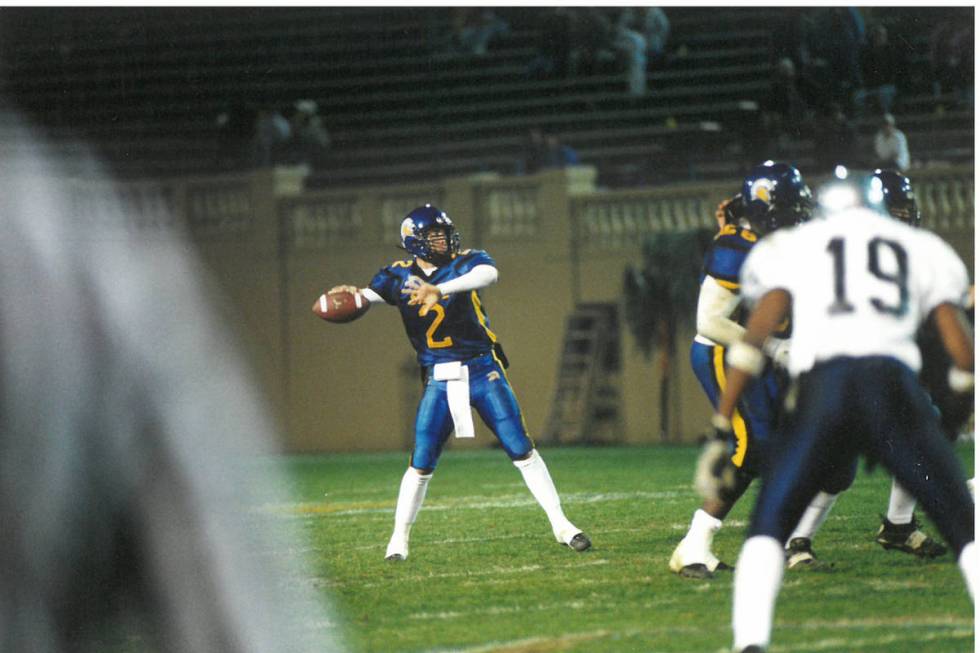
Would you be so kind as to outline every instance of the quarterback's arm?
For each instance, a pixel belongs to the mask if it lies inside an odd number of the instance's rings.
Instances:
[[[421,305],[419,315],[424,316],[440,299],[450,294],[475,290],[489,286],[497,280],[498,274],[496,267],[486,264],[475,265],[470,271],[454,279],[435,285],[423,283],[416,289],[411,292],[410,305]]]
[[[701,286],[698,301],[696,324],[697,332],[702,335],[724,346],[728,346],[742,337],[745,329],[730,318],[740,301],[740,296],[719,284],[712,276],[706,276]]]
[[[439,291],[443,296],[460,292],[465,292],[486,287],[496,282],[498,278],[498,271],[496,267],[485,264],[480,264],[464,274],[454,279],[441,283],[436,286]]]

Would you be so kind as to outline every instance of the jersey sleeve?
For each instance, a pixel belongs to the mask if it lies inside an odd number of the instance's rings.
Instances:
[[[458,269],[460,274],[464,274],[470,271],[475,267],[481,265],[487,265],[496,268],[497,266],[494,260],[486,251],[473,249],[468,252]]]
[[[930,234],[931,245],[929,255],[921,257],[927,262],[917,280],[921,285],[922,313],[927,316],[937,305],[948,302],[963,307],[967,302],[969,287],[969,278],[966,266],[950,245],[934,234]]]
[[[747,255],[752,245],[744,241],[737,236],[722,236],[714,241],[708,251],[705,258],[704,269],[705,274],[714,278],[723,287],[729,290],[739,291],[739,274]]]
[[[403,285],[403,278],[389,266],[380,270],[372,279],[368,287],[382,297],[387,304],[392,305],[396,305]]]

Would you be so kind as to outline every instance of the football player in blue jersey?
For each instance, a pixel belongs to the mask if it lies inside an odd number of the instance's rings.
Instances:
[[[768,161],[751,170],[744,180],[741,193],[720,205],[716,213],[720,230],[705,256],[697,313],[697,332],[691,350],[691,365],[710,402],[715,405],[726,383],[724,361],[727,347],[742,335],[739,283],[739,272],[748,253],[759,239],[772,231],[802,222],[810,216],[810,191],[796,168],[787,164]],[[779,410],[783,384],[775,367],[771,366],[746,392],[733,418],[732,460],[737,478],[732,491],[719,500],[707,500],[695,512],[688,532],[675,549],[669,561],[669,569],[685,577],[708,578],[717,570],[732,569],[712,553],[711,544],[724,519],[764,464],[766,443]],[[819,494],[788,541],[787,557],[789,566],[812,564],[815,560],[810,543],[814,533],[826,517],[838,493],[851,483],[845,472],[839,479],[829,475],[826,491]],[[767,351],[778,365],[783,364],[788,347],[788,329],[767,340]]]
[[[393,531],[385,554],[386,560],[401,561],[408,557],[410,530],[421,507],[430,480],[449,435],[455,430],[456,437],[473,437],[471,406],[475,408],[520,472],[531,493],[546,512],[556,541],[580,552],[591,548],[590,539],[565,516],[549,471],[527,433],[522,413],[505,373],[507,363],[477,291],[497,281],[498,273],[494,260],[483,250],[460,250],[460,237],[447,213],[427,204],[410,211],[401,224],[401,244],[414,258],[397,261],[379,271],[365,289],[341,285],[331,290],[359,291],[372,303],[384,302],[397,307],[423,373],[425,388],[416,415],[414,448],[398,494]]]

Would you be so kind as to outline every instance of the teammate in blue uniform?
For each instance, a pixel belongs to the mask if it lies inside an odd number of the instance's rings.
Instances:
[[[789,164],[767,162],[752,169],[743,182],[742,192],[718,207],[716,215],[720,230],[705,256],[698,304],[697,333],[691,348],[691,365],[710,402],[715,405],[726,383],[724,361],[726,348],[743,334],[739,273],[747,255],[759,239],[772,231],[804,221],[809,217],[810,193],[799,172]],[[733,417],[733,438],[730,444],[737,481],[729,494],[717,500],[708,500],[695,512],[688,532],[675,549],[669,562],[669,569],[685,577],[708,578],[718,569],[732,569],[711,552],[711,543],[723,520],[765,464],[766,444],[779,412],[783,386],[780,373],[773,364],[746,390]],[[789,539],[787,555],[790,567],[815,562],[809,541],[828,513],[838,493],[851,483],[845,472],[841,477],[828,476],[827,490],[814,498],[812,506]],[[766,341],[767,350],[778,364],[782,364],[788,345],[789,327]]]
[[[966,403],[972,402],[974,383],[974,345],[960,308],[969,288],[966,268],[954,251],[938,237],[886,217],[881,180],[870,176],[853,185],[829,185],[821,191],[821,203],[827,210],[821,219],[773,235],[756,246],[743,265],[740,278],[744,296],[755,305],[744,334],[728,350],[729,377],[712,421],[719,439],[728,440],[735,407],[747,384],[764,372],[767,363],[762,344],[788,315],[793,315],[794,332],[787,365],[796,387],[795,403],[771,452],[735,574],[733,620],[735,651],[759,653],[769,645],[775,604],[784,569],[783,542],[819,488],[827,466],[843,467],[862,457],[884,466],[922,505],[956,555],[972,598],[980,572],[974,542],[975,508],[958,459],[941,432],[939,419],[917,378],[922,359],[914,337],[923,322],[932,321],[953,364],[947,375],[949,387]],[[711,472],[701,483],[711,497],[731,486],[730,464],[716,446],[704,450],[699,468]]]
[[[401,244],[414,258],[395,262],[379,271],[362,293],[372,303],[384,302],[399,309],[407,336],[416,352],[426,386],[416,414],[414,448],[399,490],[393,532],[386,551],[386,560],[401,561],[408,557],[409,534],[446,441],[454,429],[457,437],[473,437],[472,405],[520,471],[530,491],[546,513],[556,540],[578,552],[590,548],[591,540],[566,517],[546,465],[526,432],[523,416],[505,372],[506,359],[483,307],[478,291],[498,280],[495,261],[483,250],[460,250],[460,236],[446,213],[428,204],[412,210],[401,224]],[[352,286],[339,286],[331,290],[359,291]]]

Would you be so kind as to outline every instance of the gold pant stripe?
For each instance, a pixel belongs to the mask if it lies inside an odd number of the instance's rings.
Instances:
[[[733,429],[736,440],[736,449],[731,459],[733,463],[736,467],[741,467],[744,461],[747,449],[748,437],[747,427],[744,419],[736,407],[731,420]],[[726,379],[724,361],[724,356],[725,348],[720,346],[713,347],[713,357],[715,376],[720,391],[723,393],[726,385]]]

